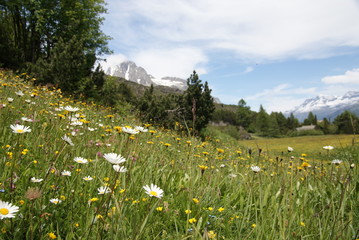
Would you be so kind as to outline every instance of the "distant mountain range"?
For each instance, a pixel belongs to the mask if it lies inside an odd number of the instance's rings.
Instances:
[[[318,120],[325,118],[332,121],[335,117],[339,115],[346,110],[349,110],[359,116],[359,91],[348,91],[345,95],[341,96],[319,96],[305,100],[302,104],[289,111],[286,111],[284,114],[288,116],[291,112],[299,121],[303,121],[308,115],[311,112],[316,115]]]
[[[187,89],[187,81],[183,79],[175,77],[170,77],[156,78],[148,73],[143,67],[137,66],[134,62],[130,61],[125,61],[114,67],[107,68],[106,74],[123,78],[129,81],[135,82],[142,85],[146,86],[150,86],[151,84],[155,85],[168,86],[166,87],[176,88],[183,91]]]

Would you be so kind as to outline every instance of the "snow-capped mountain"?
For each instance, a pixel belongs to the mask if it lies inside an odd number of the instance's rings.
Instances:
[[[318,120],[325,118],[332,120],[338,115],[342,113],[343,111],[348,110],[358,114],[359,112],[359,92],[355,91],[348,91],[345,95],[341,96],[319,96],[305,100],[302,104],[296,107],[292,110],[285,112],[286,116],[292,113],[302,122],[308,115],[310,111],[317,116]]]
[[[156,85],[161,85],[179,89],[184,91],[187,87],[187,83],[186,80],[174,77],[169,77],[157,78],[147,73],[145,69],[141,67],[136,65],[133,61],[125,61],[120,64],[113,67],[109,67],[106,72],[106,74],[123,78],[127,80],[141,84],[146,86],[150,86],[151,84]]]

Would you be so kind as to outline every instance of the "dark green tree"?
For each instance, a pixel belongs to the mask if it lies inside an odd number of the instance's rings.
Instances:
[[[238,118],[238,125],[244,127],[242,128],[248,129],[248,128],[251,123],[251,116],[252,114],[250,108],[245,101],[246,100],[240,99],[238,103],[238,108],[237,112]]]
[[[303,122],[304,125],[317,125],[317,116],[315,115],[311,112],[310,111],[307,117]]]
[[[350,134],[357,133],[357,132],[359,128],[359,119],[356,115],[349,111],[344,111],[344,112],[336,117],[333,122],[337,126],[338,130],[337,128],[338,133],[343,134]]]
[[[260,107],[260,108],[256,118],[256,130],[261,134],[266,135],[268,131],[269,127],[269,116],[267,112],[265,110],[261,104]]]
[[[194,134],[198,134],[209,122],[215,109],[215,107],[211,93],[211,88],[210,90],[206,81],[204,86],[195,71],[191,75],[187,80],[187,89],[184,93],[183,102],[182,100],[181,108],[183,111],[183,119],[188,127],[192,129]]]
[[[289,117],[287,119],[287,124],[286,124],[288,129],[291,130],[295,130],[298,126],[299,128],[299,122],[297,118],[295,118],[295,117],[292,112]]]

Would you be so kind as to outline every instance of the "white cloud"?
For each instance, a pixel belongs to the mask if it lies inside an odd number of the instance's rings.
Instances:
[[[208,59],[202,52],[200,49],[187,47],[180,47],[182,48],[160,49],[149,49],[135,52],[131,53],[131,57],[136,64],[145,68],[148,72],[156,77],[160,77],[171,76],[180,77],[186,79],[190,76],[194,69],[199,74],[205,74],[207,71],[205,65]]]
[[[359,84],[359,68],[355,69],[347,71],[342,75],[328,76],[323,78],[321,81],[326,84]]]
[[[247,69],[244,70],[244,73],[249,73],[253,71],[255,69],[253,67],[249,66],[245,68]]]
[[[276,60],[290,57],[297,58],[320,58],[340,54],[339,48],[346,47],[359,47],[359,9],[356,0],[339,1],[335,0],[296,0],[292,1],[274,0],[255,0],[249,1],[241,0],[186,0],[174,0],[170,1],[162,0],[125,0],[119,1],[111,0],[109,6],[110,12],[109,19],[116,23],[109,27],[116,33],[120,28],[120,38],[116,41],[131,47],[144,49],[148,48],[173,47],[179,44],[185,44],[200,47],[203,51],[214,50],[228,50],[243,59],[262,60]]]
[[[128,60],[128,59],[125,55],[121,54],[113,54],[115,55],[104,56],[105,60],[104,61],[100,61],[100,63],[104,71],[107,72],[107,70],[111,67],[113,67],[120,64],[121,63]]]
[[[312,96],[316,95],[316,88],[309,88],[293,87],[289,84],[285,83],[286,84],[281,84],[270,89],[266,89],[254,95],[243,98],[248,101],[251,105],[256,106],[259,110],[259,106],[261,103],[268,112],[275,111],[285,111],[293,109],[296,106],[300,105],[308,96]],[[256,111],[258,110],[254,109]]]

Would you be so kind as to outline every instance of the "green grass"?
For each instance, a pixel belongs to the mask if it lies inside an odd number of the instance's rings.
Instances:
[[[0,157],[0,200],[20,207],[14,218],[4,218],[0,220],[0,239],[63,239],[316,239],[358,239],[358,167],[349,167],[353,163],[358,164],[359,152],[358,147],[350,147],[350,136],[332,136],[302,137],[287,139],[259,139],[255,141],[238,142],[231,139],[207,139],[207,143],[195,138],[188,138],[164,129],[146,126],[150,131],[132,136],[120,130],[125,126],[134,127],[141,124],[131,115],[120,115],[107,108],[62,97],[59,90],[33,86],[10,73],[1,72],[0,77]],[[101,156],[106,153],[119,153],[128,160],[122,165],[129,170],[124,173],[115,172],[111,164]],[[154,183],[164,191],[162,199],[148,196],[142,187]],[[16,123],[31,127],[31,132],[14,134],[9,126]],[[113,192],[99,196],[97,189],[102,186],[108,186]],[[75,156],[89,159],[89,164],[79,164],[74,161]],[[67,106],[79,107],[79,111],[71,113],[61,108]],[[75,145],[69,145],[61,138],[65,135],[69,136]],[[322,151],[324,145],[333,145],[335,149],[329,152]],[[82,121],[82,125],[71,125],[70,117]],[[257,174],[250,169],[253,164],[262,169]],[[31,182],[32,176],[44,180],[38,183]],[[335,159],[343,160],[341,164],[335,165],[330,162]],[[71,171],[71,176],[61,176],[63,170]],[[62,200],[58,205],[49,201],[54,198]],[[20,97],[14,93],[20,89],[25,95]],[[294,147],[294,152],[287,153],[287,146]],[[23,121],[22,117],[32,118],[31,122]],[[248,148],[253,148],[252,156],[248,155]],[[8,97],[15,99],[10,103],[6,102]],[[257,145],[264,151],[258,154]],[[83,180],[90,175],[93,181]],[[34,188],[40,190],[41,194],[34,193]]]

